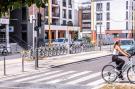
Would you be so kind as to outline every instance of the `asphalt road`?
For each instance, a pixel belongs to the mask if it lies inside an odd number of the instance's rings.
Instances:
[[[7,89],[10,87],[17,87],[14,89],[21,89],[23,86],[23,89],[28,89],[26,88],[33,89],[94,89],[92,88],[96,89],[101,85],[105,83],[101,76],[101,71],[104,65],[109,64],[107,63],[111,62],[111,56],[107,56],[105,57],[98,58],[87,60],[89,61],[84,61],[67,65],[62,66],[54,68],[52,68],[48,70],[44,70],[37,73],[26,74],[22,75],[14,76],[0,79],[0,89]],[[126,61],[127,61],[127,58],[125,57],[120,57],[123,59]],[[8,88],[1,88],[4,87],[7,86]],[[135,57],[134,58],[135,60]]]

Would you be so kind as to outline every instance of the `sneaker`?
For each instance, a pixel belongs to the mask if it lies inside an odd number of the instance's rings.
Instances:
[[[118,76],[120,78],[118,79],[124,80],[124,78],[122,74]]]

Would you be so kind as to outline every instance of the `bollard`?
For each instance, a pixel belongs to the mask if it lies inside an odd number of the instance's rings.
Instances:
[[[36,53],[35,66],[36,71],[37,70],[39,66],[38,63],[39,58],[38,57],[38,48],[36,49]]]
[[[3,47],[3,49],[2,54],[4,58],[3,62],[4,60],[4,75],[6,75],[6,58],[8,51],[6,47]]]
[[[4,76],[6,76],[6,59],[4,54]]]
[[[111,48],[111,43],[110,46],[110,51],[112,51]]]
[[[22,56],[22,72],[24,72],[24,53]]]

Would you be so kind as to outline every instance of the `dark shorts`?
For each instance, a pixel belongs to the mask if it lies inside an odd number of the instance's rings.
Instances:
[[[112,57],[112,61],[116,63],[117,66],[118,64],[118,67],[117,67],[120,71],[122,67],[125,63],[126,62],[117,56],[119,55],[113,55]]]

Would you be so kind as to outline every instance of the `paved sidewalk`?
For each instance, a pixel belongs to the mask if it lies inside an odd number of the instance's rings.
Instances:
[[[25,72],[23,72],[23,73],[36,71],[39,72],[37,71],[42,71],[46,69],[48,69],[54,67],[65,65],[78,62],[86,60],[88,60],[99,57],[110,55],[112,53],[109,51],[92,51],[90,52],[86,52],[75,54],[64,55],[60,56],[50,57],[44,58],[41,60],[39,60],[39,66],[38,70],[35,70],[35,63],[34,59],[33,61],[28,61],[27,59],[24,63],[25,66],[24,67]],[[18,59],[6,60],[6,71],[7,75],[9,75],[22,74],[22,59],[20,58],[16,58]],[[0,61],[0,77],[3,77],[3,61]]]

